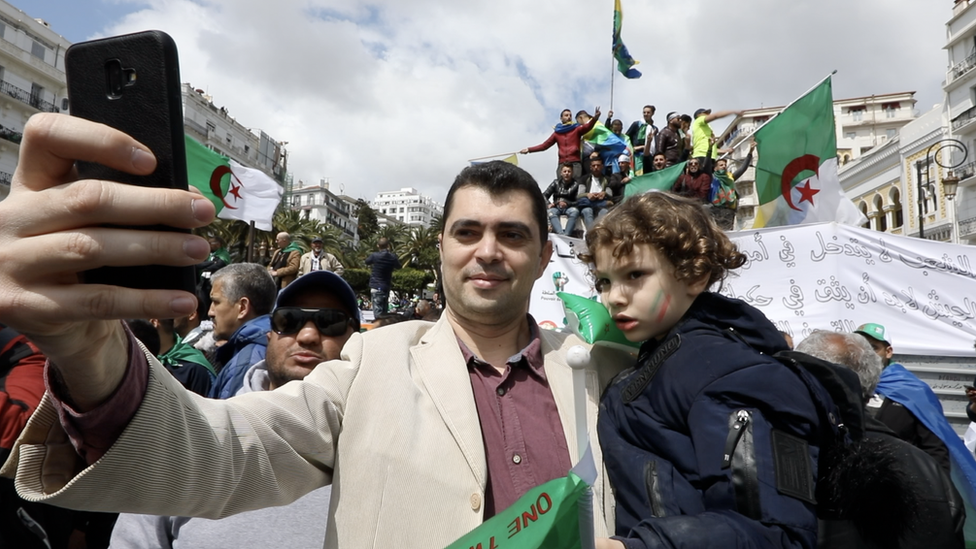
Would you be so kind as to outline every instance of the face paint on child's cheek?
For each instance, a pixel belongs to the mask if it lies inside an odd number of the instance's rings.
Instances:
[[[652,312],[656,312],[657,316],[657,322],[661,322],[669,309],[671,299],[670,295],[665,294],[663,290],[658,290],[658,293],[652,305]]]

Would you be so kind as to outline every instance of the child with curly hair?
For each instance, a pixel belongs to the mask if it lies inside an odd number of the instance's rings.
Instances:
[[[636,367],[621,373],[603,395],[597,427],[608,474],[616,499],[616,535],[612,540],[601,540],[597,547],[640,548],[816,547],[817,521],[814,495],[819,434],[818,412],[805,385],[796,374],[770,355],[788,349],[783,338],[761,312],[743,302],[707,290],[746,260],[698,202],[661,192],[652,192],[625,200],[585,235],[588,252],[581,257],[591,265],[600,296],[616,324],[630,341],[643,342]]]

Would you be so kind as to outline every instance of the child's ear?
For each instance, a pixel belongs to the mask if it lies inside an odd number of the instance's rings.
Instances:
[[[708,288],[709,276],[707,273],[699,279],[688,284],[688,289],[689,293],[692,297],[696,297],[705,291]]]

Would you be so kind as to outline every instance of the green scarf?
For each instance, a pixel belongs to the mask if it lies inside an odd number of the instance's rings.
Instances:
[[[164,365],[175,367],[179,367],[182,362],[189,362],[198,364],[204,366],[212,375],[216,375],[215,369],[206,358],[202,352],[191,346],[184,344],[178,334],[174,334],[175,342],[172,348],[165,353],[157,357]]]

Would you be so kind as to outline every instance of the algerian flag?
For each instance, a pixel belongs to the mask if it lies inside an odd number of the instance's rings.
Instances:
[[[283,193],[282,187],[276,182],[261,171],[243,166],[207,148],[190,137],[185,135],[188,179],[190,185],[198,189],[214,204],[219,218],[242,220],[246,222],[254,221],[257,229],[272,232],[272,218]]]
[[[779,115],[756,131],[754,135],[758,151],[755,185],[758,202],[753,227],[757,228],[833,221],[858,226],[864,223],[865,217],[844,193],[837,175],[836,140],[832,101],[831,79],[829,75],[821,84],[783,110]]]
[[[686,162],[682,162],[673,166],[657,171],[633,178],[624,187],[624,197],[642,194],[651,190],[667,191],[671,190],[675,182],[685,168]]]

